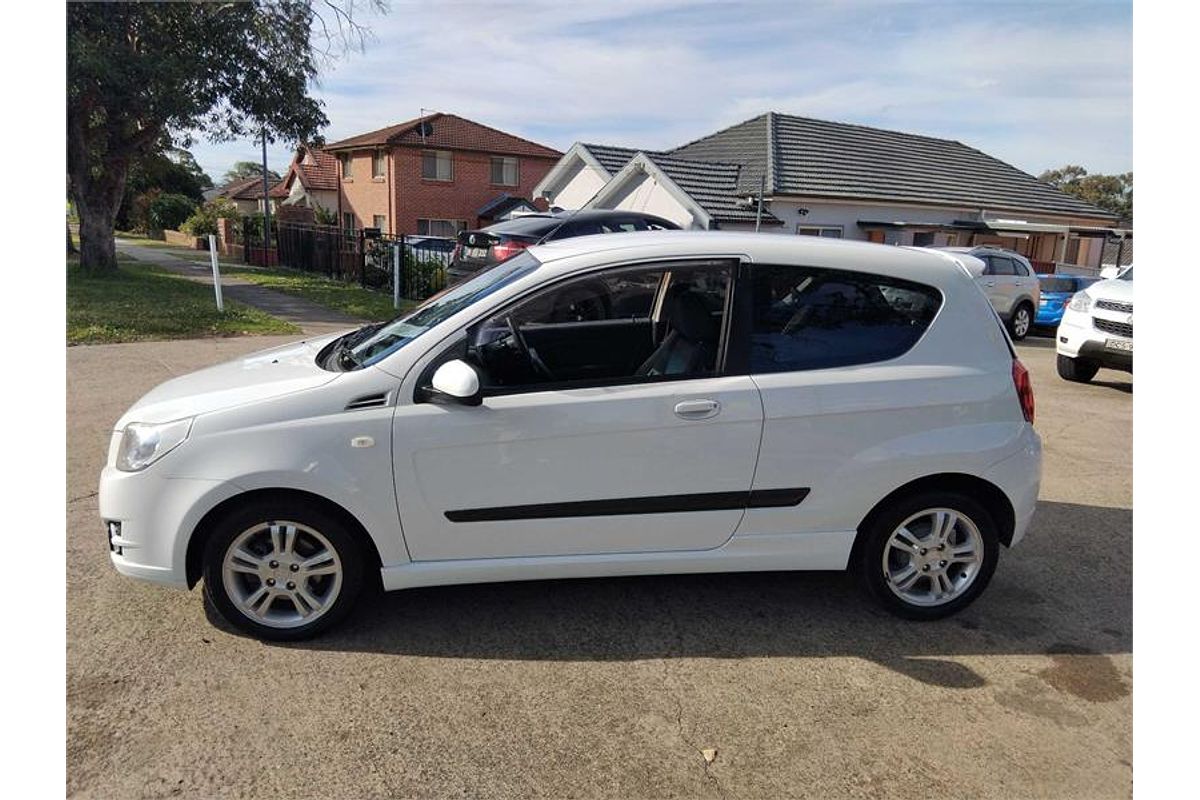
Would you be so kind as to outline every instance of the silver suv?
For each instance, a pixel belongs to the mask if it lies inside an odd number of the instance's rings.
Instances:
[[[1013,340],[1021,340],[1030,332],[1040,300],[1040,284],[1032,265],[1027,258],[1013,251],[991,246],[953,247],[936,248],[946,251],[970,255],[982,262],[982,272],[972,271],[976,281],[1006,325]]]

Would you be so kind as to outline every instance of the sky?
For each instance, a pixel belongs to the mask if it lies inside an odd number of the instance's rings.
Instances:
[[[656,150],[674,147],[768,111],[956,139],[1033,174],[1072,162],[1100,174],[1132,170],[1132,10],[1129,2],[1045,0],[1038,2],[865,2],[654,0],[483,2],[393,2],[385,15],[355,12],[373,33],[362,52],[348,52],[327,63],[312,90],[331,122],[323,133],[329,142],[436,111],[452,113],[564,150],[577,140]],[[235,160],[260,160],[260,147],[250,141],[214,145],[200,139],[191,151],[216,182]],[[293,152],[283,143],[268,148],[269,166],[283,173]]]

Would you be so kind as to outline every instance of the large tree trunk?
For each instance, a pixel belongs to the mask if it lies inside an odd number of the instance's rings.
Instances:
[[[71,233],[69,220],[66,227],[66,240],[67,254],[69,255],[78,253],[77,249],[74,244]]]
[[[89,174],[87,170],[75,170],[71,175],[71,186],[80,223],[80,265],[85,272],[91,275],[108,275],[117,273],[117,266],[114,233],[115,218],[123,195],[128,163],[126,159],[116,158],[106,164],[103,174],[98,176]]]

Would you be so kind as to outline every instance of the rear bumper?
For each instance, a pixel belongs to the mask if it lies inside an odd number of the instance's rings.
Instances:
[[[1042,443],[1039,435],[1031,425],[1027,425],[1022,435],[1018,451],[989,468],[981,477],[1003,490],[1013,507],[1014,515],[1014,527],[1010,546],[1014,546],[1023,539],[1028,529],[1035,511],[1039,492],[1042,467]]]

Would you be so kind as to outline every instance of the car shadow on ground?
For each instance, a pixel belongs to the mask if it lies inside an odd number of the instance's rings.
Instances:
[[[312,641],[277,646],[293,648],[468,659],[600,661],[695,657],[710,658],[855,656],[868,659],[925,683],[955,688],[976,688],[986,681],[956,656],[1043,654],[1073,662],[1064,674],[1078,673],[1092,683],[1100,669],[1109,687],[1122,685],[1105,654],[1129,653],[1132,645],[1131,554],[1132,510],[1042,501],[1027,539],[1013,550],[1003,550],[997,574],[986,592],[973,606],[953,618],[931,623],[906,622],[877,609],[843,573],[757,573],[543,581],[418,589],[368,596],[339,628]]]

